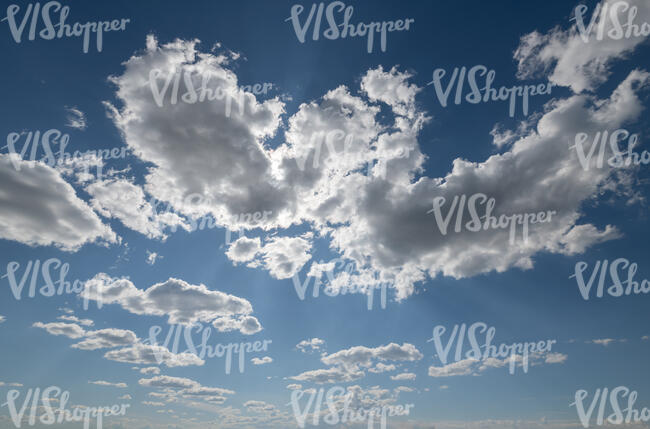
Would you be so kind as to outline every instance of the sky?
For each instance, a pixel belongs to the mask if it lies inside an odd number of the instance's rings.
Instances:
[[[32,3],[7,1],[0,14],[0,49],[3,54],[0,184],[0,427],[83,428],[83,421],[42,422],[48,404],[23,400],[53,385],[70,396],[52,395],[51,405],[69,410],[129,404],[121,415],[104,416],[102,427],[113,429],[381,427],[379,421],[332,422],[325,397],[338,412],[410,406],[408,414],[387,416],[385,425],[401,429],[647,427],[647,422],[623,424],[615,416],[616,398],[585,416],[599,393],[619,387],[620,409],[636,391],[635,409],[650,408],[650,332],[644,279],[650,279],[647,245],[648,162],[612,164],[617,147],[641,156],[648,148],[650,3],[642,0],[514,2],[362,1],[306,3],[292,1],[94,2],[68,1]],[[493,346],[545,342],[545,349],[505,348],[503,355],[489,355],[485,336],[491,331]],[[344,30],[345,13],[356,32],[374,28],[373,40]],[[471,354],[470,328],[482,353]],[[68,33],[57,34],[63,10]],[[467,332],[461,346],[450,337]],[[201,353],[202,337],[213,352]],[[640,30],[622,26],[629,18]],[[475,229],[470,206],[481,223]]]

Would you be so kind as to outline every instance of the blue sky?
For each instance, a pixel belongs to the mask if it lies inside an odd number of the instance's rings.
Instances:
[[[297,427],[290,403],[292,392],[341,386],[375,404],[414,404],[409,416],[389,417],[389,428],[570,428],[581,423],[572,404],[576,391],[625,386],[638,392],[637,407],[650,406],[650,377],[645,365],[650,348],[646,294],[583,299],[573,274],[579,261],[588,263],[588,276],[597,261],[623,259],[638,263],[635,281],[650,278],[647,247],[647,166],[583,169],[572,147],[576,134],[623,129],[639,136],[638,154],[647,149],[648,43],[643,37],[582,41],[573,18],[576,4],[559,1],[486,3],[354,1],[352,23],[416,19],[408,31],[388,33],[386,52],[366,50],[366,37],[312,40],[312,26],[301,44],[289,20],[294,2],[67,2],[69,23],[129,18],[124,30],[104,33],[102,51],[83,52],[80,38],[43,39],[14,41],[7,20],[0,22],[5,78],[1,80],[3,136],[18,133],[20,150],[29,131],[54,129],[69,135],[68,152],[128,147],[124,159],[101,159],[103,176],[84,174],[83,163],[51,165],[11,155],[7,145],[0,152],[0,274],[17,261],[19,277],[29,261],[57,259],[70,265],[66,280],[88,281],[84,293],[103,291],[113,301],[83,309],[83,294],[26,297],[15,299],[7,276],[0,280],[0,403],[11,389],[20,390],[19,406],[28,389],[54,385],[70,392],[70,405],[132,404],[124,417],[106,417],[105,428]],[[482,322],[496,329],[495,344],[556,339],[550,353],[532,357],[530,369],[510,375],[505,361],[442,363],[431,339],[434,326],[452,327]],[[530,227],[529,241],[509,242],[505,229],[441,233],[430,211],[432,198],[479,194],[495,198],[498,215],[557,210],[552,221]],[[206,358],[199,364],[182,360],[174,349],[163,364],[144,357],[151,326],[161,326],[165,335],[171,323],[211,325],[210,345],[272,340],[266,352],[246,353],[245,371],[224,372],[224,358]],[[431,82],[434,69],[445,69],[444,87],[455,67],[483,65],[496,73],[494,88],[553,82],[551,95],[531,96],[528,117],[519,106],[511,118],[506,101],[441,105]],[[192,70],[195,77],[211,75],[234,98],[244,85],[270,83],[274,86],[242,111],[225,115],[224,100],[172,104],[167,93],[163,108],[155,104],[149,79],[153,70]],[[294,285],[321,271],[324,284],[336,257],[356,266],[348,280],[340,262],[331,273],[334,289],[348,283],[364,289],[380,281],[389,285],[386,309],[380,307],[378,292],[370,311],[363,293],[313,296],[313,276],[301,301]],[[313,165],[316,135],[339,130],[356,144],[349,155],[341,143],[334,152],[323,147],[319,166]],[[638,7],[637,24],[650,21],[648,3],[630,0],[626,5]],[[191,219],[214,217],[217,227],[191,230]],[[270,212],[260,222],[233,220],[233,214]],[[101,337],[106,341],[90,351],[70,346]],[[0,427],[15,427],[6,406],[0,409]],[[189,195],[202,195],[201,205],[184,204]],[[234,233],[227,243],[226,231],[242,228],[245,239]],[[250,359],[265,357],[273,361],[256,366]],[[313,3],[303,3],[302,23]],[[301,154],[308,156],[305,169],[299,167]],[[29,3],[20,1],[19,19]],[[297,345],[310,340],[314,351]],[[598,2],[588,1],[589,17]]]

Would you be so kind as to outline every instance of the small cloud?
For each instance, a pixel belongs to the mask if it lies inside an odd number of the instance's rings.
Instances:
[[[552,364],[559,363],[563,363],[567,360],[568,356],[566,354],[558,353],[550,353],[546,356],[545,360],[545,363]]]
[[[447,385],[442,385],[438,388],[441,390],[446,390],[450,387]]]
[[[273,358],[267,356],[260,359],[261,358],[252,358],[251,360],[254,365],[262,365],[267,364],[273,362]]]
[[[140,373],[147,375],[159,375],[160,373],[160,369],[157,367],[147,367],[139,369]]]
[[[643,336],[642,335],[641,340],[646,341],[650,340],[650,336],[649,336],[645,335],[647,336]]]
[[[595,339],[591,341],[586,342],[589,343],[591,343],[601,345],[606,347],[613,343],[617,341],[617,340],[609,338],[605,338],[607,339]]]
[[[394,376],[390,376],[391,380],[399,381],[408,380],[415,380],[416,378],[416,374],[412,373],[405,372],[405,373],[398,374]]]
[[[132,399],[131,395],[127,394],[124,395],[119,397],[118,396],[118,400],[130,400]]]
[[[93,321],[89,319],[80,319],[73,315],[62,315],[57,317],[57,319],[75,323],[85,326],[90,326],[95,325]]]
[[[66,126],[72,128],[83,130],[87,127],[86,119],[84,113],[75,107],[66,107],[67,114],[67,121]]]
[[[304,340],[297,344],[296,347],[299,350],[304,353],[312,353],[321,350],[321,346],[323,346],[325,342],[324,340],[317,338],[311,338],[313,339]]]
[[[1,315],[0,316],[0,323],[3,323],[6,319],[6,317]]]
[[[113,383],[105,381],[99,380],[97,381],[89,381],[89,384],[91,384],[103,386],[110,386],[120,388],[126,388],[128,387],[126,383]]]
[[[154,265],[157,260],[158,259],[162,259],[162,256],[161,256],[155,252],[151,252],[148,250],[146,250],[147,256],[146,262],[150,265]]]

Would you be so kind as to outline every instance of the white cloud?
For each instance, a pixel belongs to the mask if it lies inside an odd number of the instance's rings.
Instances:
[[[0,323],[2,323],[6,321],[6,317],[1,315],[0,316]]]
[[[270,239],[268,243],[260,250],[265,266],[269,271],[271,276],[277,279],[288,279],[298,272],[311,257],[309,251],[311,248],[311,243],[306,239],[299,237],[279,237],[275,236]]]
[[[333,367],[326,369],[321,369],[306,371],[296,376],[289,377],[289,379],[320,384],[329,383],[343,383],[353,381],[362,378],[364,375],[363,371],[351,371],[338,367]]]
[[[66,107],[67,117],[66,116],[67,121],[66,126],[69,127],[81,130],[85,129],[87,125],[86,120],[84,113],[75,107]]]
[[[128,387],[126,383],[113,383],[101,380],[97,380],[99,381],[90,381],[87,383],[91,384],[103,386],[110,386],[120,388],[126,388]]]
[[[147,375],[159,375],[160,373],[160,369],[157,367],[145,367],[147,368],[143,368],[139,369],[140,373]]]
[[[230,244],[228,251],[225,252],[229,259],[236,263],[241,262],[245,262],[253,260],[260,251],[261,249],[260,238],[248,238],[243,236]]]
[[[119,329],[108,328],[99,330],[86,332],[84,340],[70,347],[86,350],[94,350],[104,348],[112,348],[120,346],[125,346],[133,344],[137,341],[137,336],[132,331]]]
[[[256,318],[252,316],[243,316],[236,319],[231,317],[224,317],[215,319],[212,324],[219,332],[228,332],[237,330],[246,335],[252,335],[262,330],[262,326]]]
[[[171,278],[164,282],[155,284],[144,290],[137,289],[130,280],[123,278],[113,278],[104,273],[100,273],[86,282],[81,297],[102,302],[104,304],[118,304],[131,313],[142,315],[168,316],[168,323],[173,324],[190,324],[197,321],[227,320],[238,315],[246,316],[235,322],[240,324],[236,327],[244,332],[254,325],[261,329],[258,321],[249,315],[253,310],[250,302],[242,298],[219,291],[210,290],[204,285],[192,285],[182,280]]]
[[[441,274],[459,279],[493,271],[502,272],[514,268],[531,269],[534,255],[544,252],[572,255],[598,243],[620,237],[616,226],[579,223],[586,203],[605,189],[618,191],[610,168],[583,170],[566,138],[579,132],[592,133],[603,128],[614,129],[637,119],[643,107],[636,93],[648,82],[648,74],[635,70],[606,99],[584,95],[552,100],[522,128],[509,134],[506,151],[476,162],[455,158],[449,172],[439,177],[422,176],[426,157],[419,149],[418,136],[428,119],[414,101],[419,88],[409,82],[410,74],[377,68],[361,77],[361,93],[355,97],[345,85],[334,88],[319,99],[301,104],[296,112],[282,122],[283,103],[276,99],[258,103],[251,94],[252,109],[226,116],[223,101],[169,104],[169,93],[162,108],[154,102],[149,84],[150,70],[191,71],[200,88],[200,76],[211,76],[213,82],[237,93],[237,79],[225,59],[197,51],[197,41],[178,41],[160,46],[150,35],[145,53],[138,53],[125,63],[124,73],[114,78],[123,107],[119,110],[108,107],[128,146],[153,166],[145,180],[144,190],[156,198],[174,205],[190,194],[202,195],[202,204],[174,208],[191,215],[211,214],[222,227],[280,229],[299,224],[311,227],[316,235],[330,240],[330,248],[356,263],[360,275],[394,284],[399,300],[412,294],[416,283]],[[440,195],[451,201],[455,195],[483,193],[496,199],[495,215],[555,211],[552,222],[530,225],[528,241],[510,242],[509,231],[502,229],[441,235],[429,211],[432,199]],[[251,261],[252,266],[264,266],[274,278],[288,279],[310,259],[311,237],[273,237],[264,243],[247,239],[227,249],[234,262]],[[233,214],[273,211],[264,225],[232,219]],[[285,124],[285,141],[273,148],[264,145]],[[381,110],[386,107],[393,113],[394,121],[379,120]],[[531,57],[534,47],[520,49],[517,58]],[[499,130],[499,136],[508,134],[508,130]]]
[[[593,90],[609,79],[611,66],[614,60],[623,59],[646,39],[642,37],[633,37],[616,40],[606,36],[601,40],[596,39],[601,16],[600,14],[595,21],[587,43],[582,39],[576,20],[567,31],[557,27],[545,34],[536,31],[523,36],[514,56],[518,63],[518,77],[523,78],[533,77],[541,72],[549,73],[549,80],[557,85],[568,86],[576,93]],[[636,22],[650,22],[650,6],[645,0],[627,0],[626,4],[637,9]],[[584,17],[584,26],[587,27],[595,9],[594,4]],[[600,7],[607,3],[611,14],[613,3],[622,3],[617,0],[605,0],[600,2]],[[604,28],[605,35],[613,28],[612,20],[607,17]],[[628,12],[618,10],[620,22],[624,22]],[[571,17],[575,19],[575,4],[571,12]]]
[[[251,360],[254,365],[262,365],[267,364],[273,362],[273,359],[270,357],[266,356],[262,358],[253,357]]]
[[[157,376],[149,379],[142,378],[137,382],[142,386],[159,389],[159,392],[151,392],[150,396],[167,400],[169,402],[177,402],[181,399],[190,400],[200,400],[204,402],[215,404],[221,404],[226,401],[228,395],[235,395],[234,391],[227,389],[215,387],[206,387],[194,380],[180,377],[164,376]]]
[[[378,362],[375,366],[374,368],[369,368],[368,372],[375,373],[380,373],[392,371],[396,370],[396,366],[392,364],[387,365],[380,362]]]
[[[183,219],[175,213],[167,211],[160,214],[155,211],[151,203],[147,200],[143,190],[126,179],[110,179],[92,183],[86,187],[86,191],[92,196],[91,205],[97,212],[106,217],[119,219],[126,227],[143,234],[150,238],[167,238],[163,232],[164,228],[170,226],[180,226],[189,230],[189,225],[185,223]]]
[[[117,236],[109,227],[103,224],[95,212],[82,200],[78,198],[72,186],[65,182],[57,171],[44,163],[33,161],[24,161],[14,154],[0,154],[0,238],[16,241],[32,246],[48,246],[53,245],[67,251],[75,251],[85,244],[94,242],[105,243],[117,243]]]
[[[460,376],[469,375],[473,373],[473,367],[478,361],[474,359],[467,359],[455,362],[454,362],[441,367],[430,366],[428,371],[428,375],[432,377],[443,377]]]
[[[200,366],[206,362],[194,354],[187,352],[176,354],[161,346],[154,346],[140,343],[136,343],[131,346],[106,352],[104,356],[106,359],[119,362],[143,365],[151,365],[160,363],[164,364],[168,367],[178,367],[195,365]]]
[[[558,353],[550,353],[546,356],[545,361],[545,363],[553,364],[556,363],[563,363],[567,360],[568,356],[566,354]]]
[[[313,338],[311,339],[303,340],[299,342],[296,346],[297,349],[304,353],[312,353],[321,350],[321,346],[323,346],[325,342],[324,340],[317,338]]]
[[[131,395],[127,394],[126,394],[124,395],[123,395],[119,397],[118,396],[118,400],[132,400],[132,399]]]
[[[31,326],[39,328],[44,329],[52,335],[63,335],[73,339],[77,339],[83,337],[85,334],[85,330],[80,326],[76,324],[72,323],[55,322],[49,323],[36,322]]]
[[[368,368],[372,372],[379,372],[373,366],[374,360],[387,361],[413,362],[422,359],[423,355],[411,344],[405,342],[402,346],[391,342],[390,344],[373,348],[362,346],[356,346],[327,355],[323,354],[320,361],[332,368],[311,370],[289,378],[293,380],[311,382],[320,384],[327,383],[340,383],[353,381],[362,378],[365,374],[362,368]]]
[[[147,264],[152,265],[154,265],[157,259],[163,258],[159,254],[155,252],[150,252],[148,249],[146,252],[147,256],[146,260]]]
[[[62,315],[57,317],[57,319],[66,321],[76,323],[80,325],[89,327],[94,325],[93,321],[89,319],[80,319],[73,315]]]
[[[372,367],[373,360],[392,361],[416,361],[422,359],[423,355],[414,345],[407,343],[402,344],[401,346],[395,343],[390,344],[373,348],[362,346],[357,346],[342,350],[322,357],[321,361],[327,365],[341,365],[352,368],[359,366],[366,367]]]
[[[614,343],[618,340],[615,339],[607,338],[603,339],[595,339],[589,342],[592,342],[590,343],[601,345],[606,347],[613,343]]]
[[[524,362],[524,355],[515,354],[510,357],[500,359],[492,357],[483,360],[471,359],[465,359],[444,365],[442,367],[430,366],[428,372],[429,376],[436,378],[441,377],[446,377],[476,375],[493,368],[501,368],[510,364],[511,358],[517,367],[542,365],[542,363],[549,364],[561,364],[567,361],[568,355],[560,353],[533,353],[528,355],[528,362]]]
[[[390,377],[391,380],[399,381],[406,380],[415,380],[416,378],[416,374],[407,372],[405,372]]]

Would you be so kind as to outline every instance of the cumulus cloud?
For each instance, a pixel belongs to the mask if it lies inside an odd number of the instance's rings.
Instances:
[[[99,330],[86,332],[84,340],[70,347],[86,350],[94,350],[104,348],[111,348],[130,345],[137,341],[137,336],[131,330],[114,329],[110,328]]]
[[[412,362],[423,358],[422,353],[418,351],[416,347],[408,343],[401,345],[390,343],[390,344],[373,348],[362,346],[356,346],[327,355],[323,354],[320,361],[332,368],[311,370],[289,378],[293,380],[311,382],[319,384],[330,383],[342,383],[356,380],[365,376],[364,368],[368,368],[372,372],[379,372],[376,367],[372,368],[375,361],[389,361]],[[382,367],[382,370],[390,370],[390,367]]]
[[[372,373],[379,373],[388,372],[396,370],[396,366],[393,364],[386,365],[386,364],[379,362],[374,366],[376,367],[369,368],[368,371]]]
[[[168,211],[157,213],[153,205],[147,200],[144,192],[141,187],[137,186],[125,179],[111,179],[94,182],[86,187],[86,191],[92,196],[91,205],[97,212],[106,217],[119,219],[126,227],[143,234],[150,238],[167,238],[163,231],[165,227],[178,226],[189,229],[189,225],[178,214]]]
[[[290,278],[300,270],[311,257],[309,251],[311,248],[311,243],[307,240],[301,237],[278,237],[276,236],[271,238],[267,244],[260,250],[266,268],[272,277],[279,279],[285,279]]]
[[[610,167],[583,169],[566,139],[580,132],[592,134],[604,128],[614,129],[637,120],[643,108],[638,95],[648,83],[648,73],[635,70],[606,98],[582,94],[553,100],[517,131],[498,130],[498,144],[506,151],[475,162],[457,158],[446,175],[424,177],[425,155],[420,151],[419,134],[429,119],[414,101],[421,89],[410,82],[411,76],[394,68],[386,72],[381,66],[362,75],[358,96],[345,86],[334,88],[318,99],[303,103],[283,124],[284,105],[278,98],[258,102],[253,94],[242,95],[248,102],[240,112],[237,96],[228,115],[226,99],[171,103],[171,91],[162,96],[162,107],[154,100],[151,84],[161,89],[169,73],[187,72],[197,89],[208,75],[210,89],[219,85],[231,95],[243,94],[227,58],[198,50],[198,41],[176,41],[161,45],[149,35],[146,52],[137,53],[126,62],[123,74],[113,77],[121,107],[107,106],[127,145],[152,167],[144,179],[144,191],[189,216],[211,215],[219,226],[238,228],[286,229],[293,225],[307,225],[344,258],[355,262],[359,276],[393,284],[398,300],[412,295],[416,283],[441,274],[459,279],[493,271],[533,268],[533,257],[540,252],[575,255],[600,242],[621,237],[615,225],[595,225],[581,221],[585,204],[605,189],[621,191]],[[511,241],[508,229],[441,233],[431,213],[432,198],[443,197],[450,205],[455,196],[481,194],[496,201],[494,216],[555,211],[552,221],[530,225],[528,239]],[[276,279],[290,278],[311,258],[312,236],[273,236],[265,240],[241,239],[231,245],[226,253],[235,262],[250,262],[249,266],[264,267]],[[531,38],[514,56],[518,59],[533,58],[540,42]],[[233,215],[271,210],[272,215],[259,224]],[[284,126],[284,140],[272,148],[265,143]],[[177,203],[193,193],[201,196],[200,203],[190,207]],[[392,113],[392,120],[378,120],[383,109]],[[180,79],[180,93],[185,93],[185,81]],[[469,213],[464,213],[460,221],[469,222]]]
[[[168,323],[173,324],[191,324],[198,321],[227,320],[238,315],[244,316],[235,322],[233,329],[249,332],[251,328],[260,328],[258,320],[249,315],[253,310],[250,302],[242,298],[219,291],[210,290],[204,285],[192,285],[182,280],[171,278],[164,282],[155,284],[144,290],[137,289],[131,281],[125,278],[113,278],[104,273],[100,273],[86,282],[80,296],[104,304],[117,304],[131,313],[142,315],[168,316]]]
[[[253,238],[241,237],[230,244],[228,251],[225,252],[229,259],[236,263],[241,262],[245,262],[253,260],[260,251],[261,249],[261,243],[259,238]]]
[[[351,371],[338,367],[333,367],[326,369],[321,369],[306,371],[296,376],[289,377],[290,379],[298,381],[310,382],[319,384],[332,383],[344,383],[353,381],[361,378],[365,375],[363,371]]]
[[[194,354],[188,352],[180,353],[173,353],[164,347],[156,345],[151,345],[140,342],[135,334],[129,330],[115,329],[111,328],[92,331],[86,331],[78,324],[58,322],[48,323],[36,322],[32,326],[44,329],[52,335],[62,335],[74,339],[85,338],[80,342],[70,347],[82,350],[95,350],[105,348],[111,348],[115,349],[105,353],[104,358],[115,361],[140,365],[156,365],[163,364],[170,367],[197,365],[202,365],[206,362]]]
[[[431,366],[428,371],[428,375],[432,377],[445,377],[458,376],[469,375],[473,373],[474,366],[478,361],[474,359],[466,359],[459,361],[455,362],[439,367]]]
[[[218,331],[223,332],[238,331],[245,335],[251,335],[262,330],[262,326],[256,318],[252,316],[243,316],[238,318],[224,317],[219,318],[213,321],[212,324]]]
[[[73,315],[62,315],[57,317],[57,319],[75,323],[80,325],[89,327],[94,325],[93,321],[89,319],[80,319]]]
[[[180,377],[164,376],[158,376],[151,378],[144,378],[137,381],[141,386],[153,388],[159,390],[159,392],[153,392],[149,395],[163,399],[169,402],[177,402],[182,399],[189,400],[200,400],[204,402],[216,404],[221,404],[226,401],[228,395],[233,395],[236,393],[232,390],[216,387],[207,387],[194,380]]]
[[[147,367],[139,369],[140,373],[147,375],[159,375],[160,373],[160,369],[157,367]]]
[[[372,367],[373,360],[392,361],[416,361],[422,359],[423,355],[414,345],[407,343],[400,345],[391,342],[390,344],[373,348],[362,346],[357,346],[342,350],[322,357],[321,361],[327,365],[342,365],[346,367],[355,367],[359,366],[366,367]]]
[[[303,340],[299,342],[296,346],[297,349],[304,353],[312,353],[321,350],[321,347],[325,344],[324,340],[317,338],[313,338],[311,339]]]
[[[512,359],[513,364],[520,368],[526,365],[535,366],[543,364],[561,364],[567,361],[568,355],[560,353],[533,353],[528,356],[528,362],[525,362],[523,356],[518,354],[514,354],[510,357],[500,359],[492,357],[483,360],[471,359],[469,358],[447,364],[440,367],[433,365],[428,368],[428,375],[435,378],[442,377],[477,375],[487,370],[494,368],[501,368],[510,364]]]
[[[637,8],[638,13],[634,21],[641,23],[650,21],[650,6],[645,0],[630,0],[622,3],[617,0],[604,0],[598,3],[599,11],[607,4],[609,12],[604,24],[603,40],[597,40],[602,15],[593,16],[596,6],[587,9],[583,17],[584,33],[580,29],[576,16],[576,8],[586,7],[583,5],[573,7],[570,18],[574,21],[566,31],[559,26],[544,34],[537,31],[522,36],[520,43],[514,55],[518,63],[518,77],[527,78],[542,73],[548,74],[549,81],[562,86],[568,86],[576,93],[592,91],[609,78],[612,64],[615,60],[623,59],[639,45],[644,42],[645,37],[622,37],[617,40],[607,35],[614,30],[614,24],[609,17],[614,9],[620,22],[625,22],[629,11],[625,6]],[[588,28],[592,18],[594,18],[593,26]],[[611,7],[618,2],[617,8]]]
[[[416,374],[407,372],[405,372],[392,376],[390,376],[391,380],[399,381],[408,380],[415,380],[416,378]]]
[[[262,358],[257,358],[255,357],[251,359],[252,363],[255,365],[262,365],[267,364],[273,362],[273,359],[270,357],[266,356]]]
[[[119,240],[109,226],[103,224],[95,212],[82,200],[78,198],[73,187],[65,181],[55,169],[42,162],[23,160],[16,154],[0,154],[0,238],[19,242],[32,246],[54,246],[66,251],[75,251],[87,243],[115,243]]]
[[[106,359],[119,362],[142,365],[152,365],[161,363],[169,367],[179,367],[195,365],[200,366],[206,362],[194,354],[188,352],[178,353],[173,353],[164,347],[155,345],[151,345],[140,343],[136,343],[131,346],[106,352],[104,356]]]
[[[85,334],[85,330],[80,326],[76,324],[72,323],[55,322],[49,323],[36,322],[31,326],[43,329],[45,329],[49,334],[54,335],[62,335],[74,339],[82,338]]]

